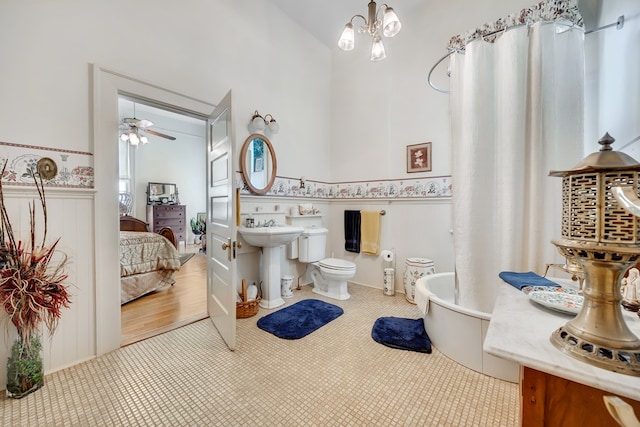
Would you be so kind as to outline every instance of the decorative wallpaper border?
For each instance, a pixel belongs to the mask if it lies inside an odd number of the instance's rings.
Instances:
[[[302,189],[300,179],[277,176],[273,186],[266,196],[305,198],[336,199],[415,199],[451,197],[451,176],[345,182],[328,183],[306,179]],[[7,167],[1,179],[3,184],[9,186],[33,186],[31,171],[35,170],[38,160],[44,157],[48,157],[54,160],[58,167],[58,173],[52,180],[44,180],[45,186],[63,188],[79,188],[90,189],[94,188],[94,161],[92,153],[4,142],[0,141],[0,166],[7,160]],[[243,195],[252,195],[245,183],[240,172],[236,172],[236,182]]]
[[[48,187],[69,188],[79,188],[90,189],[94,188],[94,177],[93,154],[85,152],[19,144],[0,141],[0,167],[7,160],[7,167],[1,179],[4,186],[33,186],[33,180],[30,172],[35,171],[38,160],[44,157],[51,158],[57,164],[58,172],[52,180],[43,180],[44,185]]]
[[[304,188],[300,187],[300,179],[277,176],[271,190],[264,195],[268,196],[333,199],[417,199],[451,197],[451,177],[447,176],[416,178],[330,183],[309,180],[305,180]],[[241,174],[237,171],[236,180],[242,195],[252,195],[249,189],[245,184]]]

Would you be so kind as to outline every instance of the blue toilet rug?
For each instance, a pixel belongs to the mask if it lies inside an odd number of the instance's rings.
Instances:
[[[424,328],[423,318],[412,319],[393,317],[381,317],[376,320],[373,326],[371,334],[373,340],[388,347],[425,353],[432,353],[431,341]]]
[[[323,301],[314,299],[306,299],[272,313],[259,319],[257,323],[258,327],[279,337],[285,339],[299,339],[313,332],[343,314],[343,309],[335,305],[327,303]]]

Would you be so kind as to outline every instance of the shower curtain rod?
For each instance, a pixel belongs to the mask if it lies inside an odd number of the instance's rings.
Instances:
[[[454,49],[447,48],[451,50],[445,55],[438,60],[431,68],[428,74],[428,83],[431,87],[433,89],[441,93],[448,94],[450,93],[450,91],[441,89],[435,86],[431,79],[433,71],[446,59],[456,52],[460,52],[464,53],[464,50],[458,51]],[[624,15],[620,15],[617,21],[613,23],[599,27],[595,29],[588,31],[584,33],[585,35],[595,33],[611,27],[616,26],[616,29],[622,29],[624,25]],[[482,38],[490,36],[501,32],[505,32],[510,29],[522,26],[528,24],[521,24],[488,33],[481,36]],[[446,74],[449,78],[451,74],[449,69]]]

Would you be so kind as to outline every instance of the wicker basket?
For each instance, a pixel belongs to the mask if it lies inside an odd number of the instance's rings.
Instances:
[[[236,302],[236,318],[246,318],[251,317],[257,314],[259,309],[259,303],[262,299],[258,296],[256,299],[244,302]]]

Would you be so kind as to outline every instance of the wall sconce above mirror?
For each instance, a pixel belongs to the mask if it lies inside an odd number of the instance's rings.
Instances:
[[[245,183],[251,192],[260,195],[266,194],[271,188],[275,180],[277,169],[277,161],[274,149],[271,143],[267,137],[261,134],[256,133],[249,136],[245,141],[240,152],[240,166],[242,175]]]
[[[250,131],[255,132],[262,132],[268,130],[272,134],[278,133],[279,129],[279,125],[271,114],[267,114],[263,117],[256,109],[252,117],[249,125]]]

